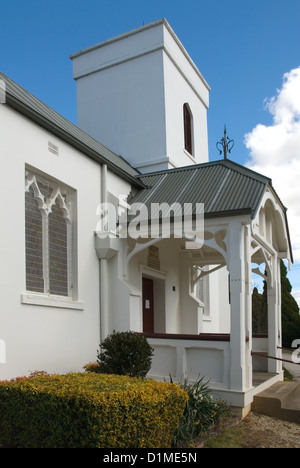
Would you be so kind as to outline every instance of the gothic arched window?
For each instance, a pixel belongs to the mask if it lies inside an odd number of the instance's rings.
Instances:
[[[72,266],[73,250],[74,225],[72,218],[75,202],[74,203],[75,192],[56,181],[45,178],[26,169],[25,192],[26,251],[26,290],[30,291],[58,296],[73,297],[73,270]]]

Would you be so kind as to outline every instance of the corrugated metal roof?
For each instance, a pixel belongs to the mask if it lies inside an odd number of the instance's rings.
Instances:
[[[98,162],[107,164],[113,172],[114,172],[138,186],[142,186],[141,182],[134,177],[141,174],[122,158],[111,151],[78,127],[31,94],[4,74],[0,72],[0,78],[5,81],[6,89],[6,100],[7,104],[14,108],[67,142]]]
[[[215,217],[247,213],[254,217],[267,186],[272,183],[270,179],[229,160],[222,160],[208,163],[149,174],[137,176],[148,188],[140,190],[128,203],[144,203],[147,207],[149,212],[152,203],[166,203],[170,205],[174,203],[192,203],[194,208],[196,203],[203,203],[205,216]]]

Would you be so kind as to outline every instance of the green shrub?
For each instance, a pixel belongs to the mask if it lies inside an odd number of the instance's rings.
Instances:
[[[193,383],[188,383],[186,379],[181,386],[184,391],[188,393],[189,398],[186,404],[184,412],[174,436],[174,446],[182,446],[189,443],[201,434],[207,434],[209,431],[220,423],[222,417],[227,415],[230,413],[230,409],[224,401],[220,400],[214,400],[209,389],[208,384],[204,382],[203,378]]]
[[[183,412],[188,396],[178,385],[128,377],[91,373],[42,376],[0,383],[0,443],[6,447],[35,448],[163,448],[172,446],[173,436]]]
[[[98,371],[107,374],[126,375],[132,377],[136,377],[145,378],[151,367],[153,351],[146,338],[142,335],[131,331],[125,332],[114,332],[106,338],[100,346],[100,350],[97,355],[97,361],[100,365]]]
[[[97,362],[91,362],[84,365],[83,368],[85,371],[86,372],[93,372],[100,373],[100,364]]]

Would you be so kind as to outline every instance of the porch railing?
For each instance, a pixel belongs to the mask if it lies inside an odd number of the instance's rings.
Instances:
[[[264,358],[276,360],[293,364],[298,365],[300,365],[300,363],[295,363],[294,361],[285,359],[272,356],[268,355],[264,353],[260,353],[252,351],[251,354],[251,355],[263,357]],[[277,347],[280,349],[285,349],[283,348]]]
[[[230,340],[230,334],[218,333],[203,333],[195,335],[193,334],[181,334],[161,333],[142,333],[146,338],[167,339],[187,340],[206,341],[220,341],[229,342]]]

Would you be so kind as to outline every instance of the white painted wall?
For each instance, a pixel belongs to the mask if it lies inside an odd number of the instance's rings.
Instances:
[[[84,130],[116,153],[126,159],[134,166],[139,166],[141,162],[153,159],[166,158],[165,137],[165,125],[162,65],[162,53],[158,51],[150,55],[146,55],[137,60],[132,60],[101,71],[83,78],[77,81],[77,94],[78,126]]]
[[[190,257],[180,249],[180,239],[164,239],[155,244],[159,248],[160,270],[155,271],[147,268],[147,246],[130,260],[126,279],[122,278],[124,256],[121,247],[119,254],[108,262],[110,275],[109,288],[110,331],[115,330],[129,329],[142,332],[142,275],[148,276],[157,281],[157,288],[154,292],[155,300],[155,331],[165,333],[193,334],[204,333],[230,333],[231,322],[228,286],[228,272],[226,266],[206,277],[209,284],[208,304],[210,313],[208,317],[201,317],[201,309],[198,302],[190,293]],[[165,302],[162,308],[162,298]],[[160,316],[157,312],[160,308]]]
[[[198,315],[199,302],[191,296],[191,285],[190,258],[187,252],[181,252],[180,255],[180,268],[179,266],[180,284],[181,288],[180,293],[181,322],[181,334],[196,334],[200,333],[201,329],[201,325],[198,321],[202,319]]]
[[[228,272],[227,267],[223,267],[223,268],[213,273],[208,276],[209,286],[209,316],[203,317],[203,333],[230,333],[231,320],[230,309],[228,283]]]
[[[5,105],[0,105],[0,122],[1,130],[0,151],[2,163],[0,218],[2,227],[0,246],[1,268],[0,292],[1,296],[0,321],[0,339],[4,341],[6,346],[6,364],[0,363],[0,380],[27,374],[32,371],[43,370],[52,373],[82,370],[84,364],[95,359],[100,337],[99,310],[99,261],[94,249],[94,232],[96,225],[96,208],[100,200],[101,167],[68,145]],[[72,187],[77,191],[78,273],[78,300],[73,305],[79,309],[53,307],[21,303],[21,295],[26,292],[25,265],[25,225],[24,180],[26,163],[31,166]],[[48,151],[48,140],[59,146],[59,157]]]
[[[108,169],[107,174],[107,191],[113,195],[116,199],[118,199],[120,195],[126,197],[130,194],[131,190],[131,185],[116,175]]]
[[[78,113],[78,125],[116,153],[121,155],[134,166],[146,172],[208,161],[207,125],[206,114],[209,103],[209,87],[165,19],[156,22],[99,44],[72,55],[74,77],[77,81]],[[189,103],[193,114],[194,126],[194,140],[195,152],[193,159],[184,151],[183,107],[185,102]]]
[[[155,332],[168,333],[191,334],[198,333],[198,302],[189,295],[189,280],[190,276],[188,256],[180,251],[180,243],[178,239],[164,239],[155,244],[159,248],[160,270],[148,269],[147,246],[133,257],[129,263],[128,274],[126,280],[122,278],[123,264],[123,253],[121,249],[118,256],[109,261],[110,275],[110,330],[131,329],[137,331],[142,331],[142,275],[152,278],[154,283]]]
[[[176,167],[190,165],[194,163],[201,163],[208,162],[207,110],[209,105],[209,94],[208,89],[199,75],[189,62],[178,46],[170,32],[169,29],[165,28],[164,79],[165,90],[167,141],[167,155]],[[193,158],[184,149],[184,138],[183,107],[184,103],[188,103],[192,114],[192,122]]]

